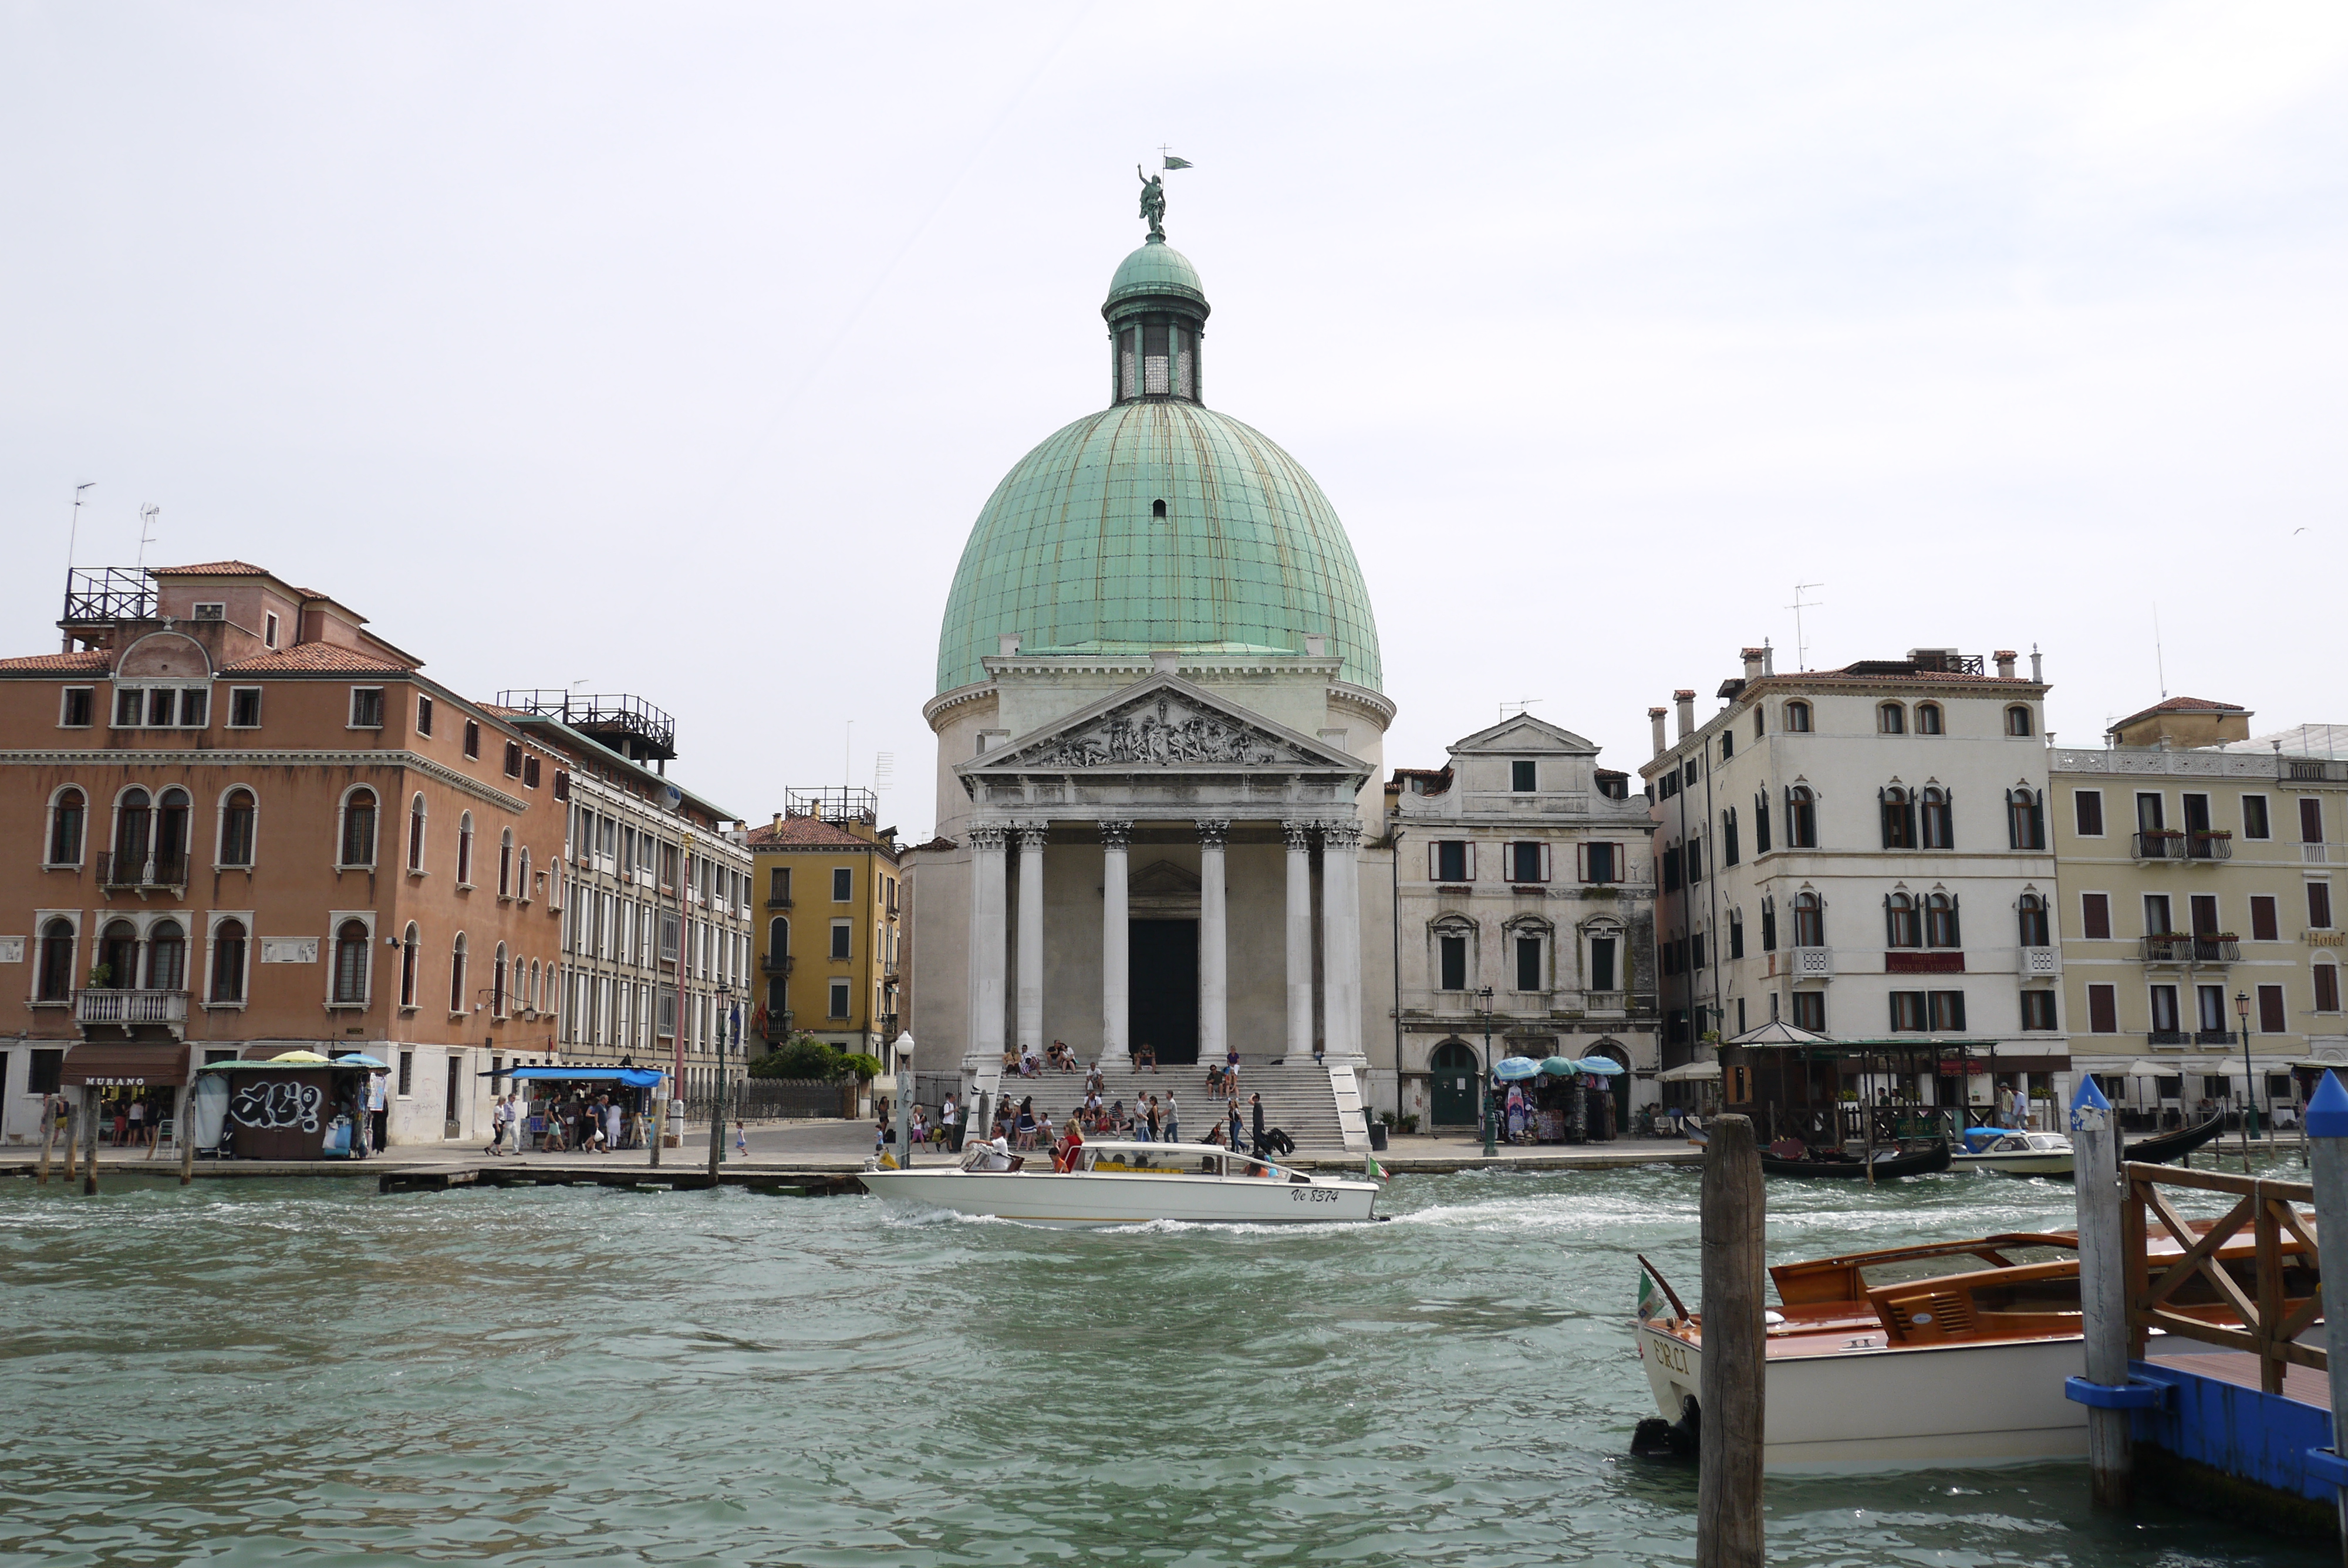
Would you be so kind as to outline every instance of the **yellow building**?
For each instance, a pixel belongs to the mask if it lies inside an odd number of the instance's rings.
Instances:
[[[2049,793],[2060,888],[2058,924],[2071,1068],[2096,1073],[2118,1105],[2189,1119],[2205,1105],[2240,1105],[2246,1084],[2260,1109],[2291,1102],[2288,1062],[2312,1057],[2348,1062],[2348,1013],[2343,1013],[2333,869],[2348,860],[2348,764],[2333,756],[2348,732],[2318,725],[2252,738],[2247,709],[2178,697],[2117,723],[2101,748],[2054,751]]]
[[[893,1021],[907,1011],[900,988],[900,850],[891,830],[877,830],[870,792],[791,792],[788,811],[747,835],[755,860],[754,907],[760,917],[756,936],[760,1004],[752,1029],[775,1044],[799,1031],[850,1050],[879,1054]]]

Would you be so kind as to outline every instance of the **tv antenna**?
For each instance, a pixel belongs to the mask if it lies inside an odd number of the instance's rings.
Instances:
[[[877,752],[873,757],[872,787],[876,794],[887,792],[893,783],[893,752]]]
[[[137,568],[143,570],[143,559],[147,546],[155,541],[153,530],[156,520],[160,516],[160,506],[149,502],[140,507],[139,516],[141,534],[136,559]]]
[[[2165,657],[2162,645],[2162,637],[2157,601],[2152,606],[2153,627],[2155,638],[2157,682],[2161,700],[2166,701],[2168,695],[2166,684],[2165,671]]]
[[[1522,716],[1530,706],[1546,699],[1516,699],[1515,706],[1519,716]],[[1503,721],[1511,716],[1509,712],[1510,704],[1504,702],[1498,705],[1498,718]]]
[[[1797,623],[1797,669],[1807,671],[1807,643],[1804,632],[1803,614],[1806,610],[1823,607],[1823,601],[1812,600],[1805,602],[1803,596],[1806,591],[1825,587],[1823,583],[1797,583],[1796,587],[1796,600],[1788,608],[1795,613]]]
[[[80,483],[75,488],[69,519],[67,591],[67,615],[70,620],[74,561],[77,541],[78,513],[82,506],[86,490],[94,487],[96,481]],[[61,651],[69,652],[73,651],[73,637],[69,630],[62,635]]]

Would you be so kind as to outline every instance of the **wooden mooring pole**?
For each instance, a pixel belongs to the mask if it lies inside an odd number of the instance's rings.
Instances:
[[[57,1111],[54,1096],[44,1093],[42,1104],[42,1149],[38,1171],[38,1184],[46,1185],[50,1178],[52,1153],[57,1127]]]
[[[2320,1249],[2326,1237],[2348,1235],[2348,1091],[2335,1073],[2327,1070],[2308,1105],[2303,1130],[2310,1152],[2311,1177],[2317,1216],[2316,1235]],[[2334,1456],[2343,1450],[2343,1411],[2348,1411],[2348,1312],[2325,1311]],[[2348,1564],[2348,1485],[2335,1486],[2335,1501],[2339,1514],[2343,1561]]]
[[[82,1191],[87,1195],[98,1194],[99,1090],[92,1086],[85,1086],[82,1091],[82,1119],[86,1129],[87,1143]]]
[[[1701,1195],[1702,1359],[1699,1377],[1700,1436],[1697,1568],[1760,1568],[1764,1561],[1762,1493],[1766,1368],[1764,1187],[1752,1122],[1746,1115],[1722,1115],[1708,1123]]]
[[[2085,1075],[2070,1106],[2070,1135],[2075,1152],[2075,1194],[2085,1380],[2110,1388],[2125,1388],[2130,1376],[2123,1217],[2127,1184],[2118,1148],[2120,1134],[2108,1102],[2090,1075]],[[2132,1462],[2129,1412],[2126,1409],[2092,1407],[2087,1410],[2092,1502],[2100,1509],[2125,1510],[2130,1502]]]

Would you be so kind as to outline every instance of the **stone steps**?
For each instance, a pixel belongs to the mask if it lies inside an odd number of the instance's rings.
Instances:
[[[1310,1064],[1243,1065],[1241,1072],[1242,1124],[1252,1129],[1251,1109],[1245,1097],[1252,1092],[1262,1095],[1267,1127],[1281,1127],[1301,1150],[1344,1151],[1344,1142],[1337,1103],[1327,1069]],[[1104,1067],[1102,1096],[1105,1104],[1123,1101],[1129,1112],[1142,1093],[1176,1094],[1182,1140],[1199,1142],[1227,1112],[1222,1097],[1204,1091],[1204,1065],[1168,1065],[1153,1073],[1123,1066]],[[1083,1102],[1086,1075],[1048,1070],[1036,1078],[1004,1077],[999,1091],[1014,1104],[1028,1095],[1059,1124]]]

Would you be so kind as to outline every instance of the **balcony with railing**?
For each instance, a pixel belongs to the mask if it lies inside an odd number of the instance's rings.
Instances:
[[[1789,970],[1795,979],[1830,977],[1833,973],[1832,948],[1821,946],[1797,946],[1789,949]]]
[[[2189,860],[2212,861],[2231,859],[2232,856],[2232,835],[2230,830],[2197,831],[2188,834],[2186,840],[2187,856]]]
[[[2182,861],[2188,858],[2187,836],[2181,830],[2146,830],[2133,834],[2133,857],[2140,862],[2176,860]]]
[[[2050,946],[2026,946],[2019,948],[2020,971],[2026,976],[2051,976],[2060,973],[2060,949]]]
[[[99,852],[95,858],[98,886],[108,888],[185,887],[188,876],[188,856],[183,852],[160,852],[134,855],[118,855],[113,852]]]
[[[2241,958],[2238,938],[2232,933],[2216,933],[2194,938],[2192,941],[2192,960],[2199,965],[2240,963]]]
[[[776,954],[769,953],[760,957],[760,968],[762,972],[770,975],[788,975],[792,972],[793,963],[792,956],[786,954]]]
[[[165,1028],[176,1036],[182,1033],[187,1020],[189,992],[180,990],[90,989],[75,992],[75,1020],[86,1030],[94,1027],[117,1027],[128,1033],[143,1027]]]
[[[2238,1032],[2229,1030],[2204,1029],[2193,1030],[2171,1030],[2148,1031],[2147,1038],[2149,1045],[2170,1050],[2180,1050],[2194,1047],[2219,1047],[2238,1045],[2241,1042]]]

